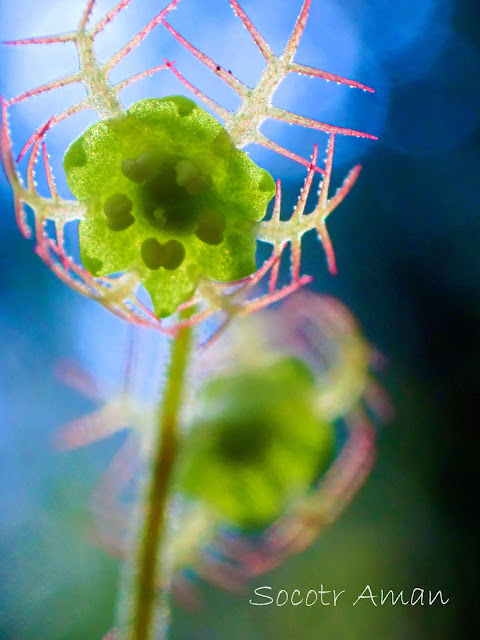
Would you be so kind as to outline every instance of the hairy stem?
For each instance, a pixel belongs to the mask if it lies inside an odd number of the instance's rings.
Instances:
[[[132,629],[132,640],[151,640],[154,617],[156,590],[165,583],[165,577],[162,578],[158,560],[165,537],[166,519],[172,475],[179,450],[178,422],[182,393],[192,340],[192,327],[186,327],[179,331],[173,343],[172,354],[168,372],[167,385],[158,419],[157,439],[152,459],[150,480],[147,486],[146,509],[143,525],[140,530],[136,591],[134,605],[134,615]],[[184,318],[194,312],[192,308],[183,313]]]

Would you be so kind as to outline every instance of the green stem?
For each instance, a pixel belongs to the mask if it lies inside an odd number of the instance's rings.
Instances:
[[[168,373],[166,389],[159,414],[158,427],[158,436],[152,460],[151,473],[148,489],[144,523],[140,533],[140,546],[139,550],[132,634],[132,640],[151,640],[157,588],[163,581],[158,564],[158,558],[165,536],[167,510],[172,476],[179,449],[178,421],[182,392],[192,340],[192,329],[188,327],[180,330],[174,341]]]

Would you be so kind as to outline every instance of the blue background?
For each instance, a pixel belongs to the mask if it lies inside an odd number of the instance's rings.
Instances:
[[[316,0],[296,60],[356,79],[377,89],[374,95],[305,78],[288,78],[274,103],[327,122],[368,131],[381,137],[379,142],[340,138],[334,165],[334,189],[353,163],[365,165],[357,185],[329,222],[340,271],[336,279],[328,275],[322,251],[314,238],[306,238],[303,271],[315,274],[315,290],[336,294],[352,308],[369,338],[390,360],[384,381],[397,411],[395,420],[378,431],[379,458],[370,479],[346,514],[308,551],[257,583],[285,589],[330,587],[358,594],[367,583],[378,589],[442,589],[451,600],[446,607],[297,607],[250,607],[247,596],[238,598],[204,586],[206,604],[196,615],[175,611],[172,638],[309,640],[326,637],[336,640],[472,638],[475,630],[476,532],[473,526],[479,473],[474,433],[478,427],[480,294],[479,140],[480,86],[478,82],[480,6],[475,0]],[[94,405],[55,379],[55,362],[73,358],[95,376],[102,388],[116,390],[126,347],[126,327],[99,306],[69,290],[48,271],[15,227],[8,182],[0,175],[0,611],[0,639],[99,639],[111,623],[118,566],[115,561],[89,542],[89,499],[100,475],[124,436],[72,453],[58,453],[52,444],[58,426],[92,409]],[[169,19],[192,43],[251,85],[260,74],[262,59],[225,0],[183,0]],[[1,48],[0,93],[8,97],[75,69],[75,53],[67,44],[48,47]],[[235,96],[159,27],[113,72],[114,81],[160,63],[164,56],[176,60],[177,67],[228,108],[236,107]],[[0,2],[0,40],[72,30],[83,7],[80,1]],[[300,8],[300,0],[247,0],[241,4],[276,52],[280,52]],[[12,110],[12,132],[17,152],[37,124],[82,95],[77,86],[32,99]],[[98,39],[98,57],[104,60],[154,15],[159,3],[135,0]],[[61,192],[67,194],[60,166],[66,144],[96,118],[84,113],[49,133],[49,149]],[[285,146],[308,157],[314,142],[325,145],[327,136],[270,122],[263,130]],[[303,178],[301,169],[268,152],[252,149],[254,158],[283,181],[292,206]],[[185,92],[171,74],[163,72],[124,91],[125,105],[142,98]],[[113,3],[99,2],[94,14],[99,18]]]

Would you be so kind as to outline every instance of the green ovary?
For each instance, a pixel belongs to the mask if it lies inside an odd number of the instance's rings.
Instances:
[[[92,126],[70,146],[63,160],[68,184],[74,196],[87,205],[87,214],[80,224],[79,235],[81,258],[86,269],[96,277],[131,271],[137,273],[152,299],[156,314],[161,317],[171,314],[192,295],[199,277],[206,276],[222,282],[237,280],[255,271],[255,229],[275,191],[273,179],[244,153],[233,146],[226,131],[215,119],[188,99],[180,96],[145,100],[132,105],[125,117],[100,122]]]
[[[307,492],[332,460],[334,441],[334,427],[318,415],[314,407],[316,388],[310,372],[303,363],[293,358],[283,358],[273,364],[225,377],[209,382],[200,393],[199,408],[189,433],[184,440],[178,480],[179,488],[186,494],[205,503],[223,519],[233,525],[252,530],[264,528],[281,515],[291,501]]]

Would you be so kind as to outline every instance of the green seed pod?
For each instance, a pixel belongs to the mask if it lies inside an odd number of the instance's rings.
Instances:
[[[130,270],[139,274],[141,282],[150,294],[157,316],[169,315],[191,296],[200,276],[226,282],[243,278],[255,270],[255,229],[275,191],[274,181],[268,173],[259,167],[242,151],[234,147],[227,133],[217,121],[192,101],[179,95],[165,98],[143,100],[133,105],[124,117],[95,123],[71,145],[63,159],[68,184],[74,196],[87,205],[87,214],[80,224],[79,235],[81,259],[86,269],[96,277]]]
[[[275,363],[211,381],[200,392],[199,409],[183,445],[183,457],[180,463],[179,478],[180,489],[186,494],[204,502],[221,517],[234,526],[249,529],[261,529],[268,525],[281,514],[295,497],[305,494],[333,458],[334,427],[316,414],[314,407],[315,384],[311,371],[300,361],[291,357],[285,357]]]

